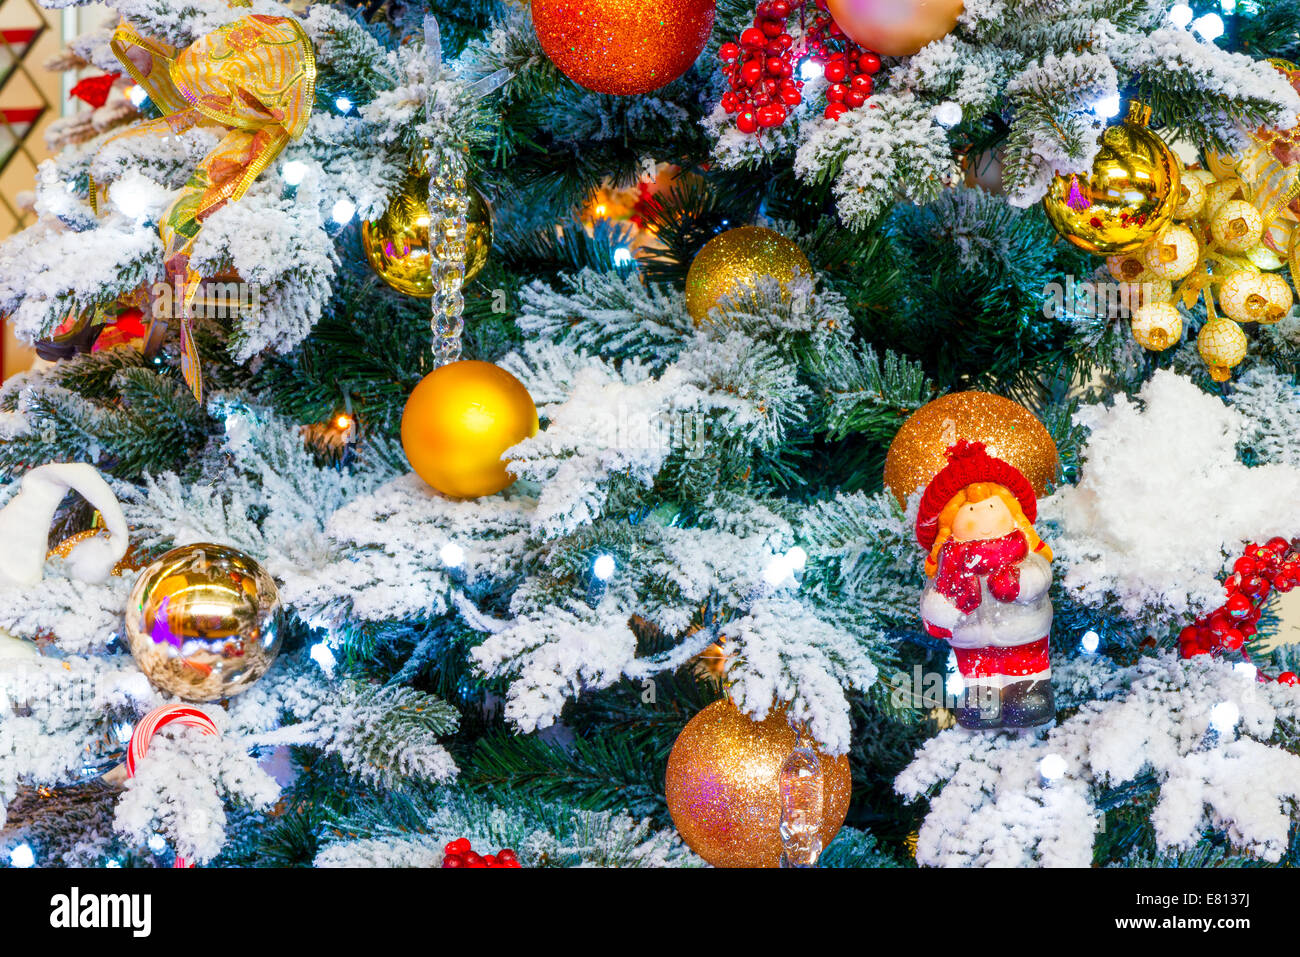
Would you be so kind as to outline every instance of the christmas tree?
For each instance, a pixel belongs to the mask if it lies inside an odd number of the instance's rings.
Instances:
[[[1293,0],[955,0],[883,4],[861,0],[501,0],[335,3],[115,0],[103,29],[73,39],[54,67],[79,70],[86,107],[54,124],[30,202],[36,222],[0,245],[0,312],[43,358],[0,388],[0,629],[0,861],[36,866],[1214,866],[1300,863],[1300,606],[1300,378],[1300,4]]]

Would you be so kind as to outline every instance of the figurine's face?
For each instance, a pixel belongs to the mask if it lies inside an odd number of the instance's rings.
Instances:
[[[999,496],[992,496],[982,501],[963,505],[958,511],[952,523],[952,537],[958,541],[985,540],[999,538],[1011,533],[1016,527],[1011,512]]]

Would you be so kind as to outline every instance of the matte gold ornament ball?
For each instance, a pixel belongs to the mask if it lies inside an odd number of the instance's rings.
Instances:
[[[1170,222],[1181,197],[1179,163],[1166,144],[1146,126],[1151,110],[1134,102],[1127,119],[1106,128],[1090,174],[1056,175],[1043,202],[1049,221],[1062,236],[1076,246],[1091,253],[1108,255],[1136,250],[1154,239]]]
[[[417,174],[409,177],[379,219],[362,222],[362,245],[372,268],[393,289],[413,297],[430,298],[433,292],[432,261],[430,245],[430,214],[428,206],[429,174]],[[486,266],[492,243],[492,225],[490,207],[480,192],[470,186],[467,217],[465,282],[472,280]]]
[[[716,13],[714,0],[532,0],[532,17],[537,36],[544,53],[565,75],[579,85],[599,93],[623,95],[643,94],[657,89],[680,77],[693,65],[707,43]]]
[[[779,831],[781,806],[778,777],[781,766],[796,746],[796,738],[783,710],[774,709],[763,721],[754,721],[742,713],[727,697],[704,708],[689,721],[676,740],[669,757],[666,778],[666,799],[674,824],[688,846],[715,867],[777,867],[783,851]],[[833,839],[846,818],[851,795],[851,775],[847,757],[821,754],[825,811],[820,831],[823,847]]]
[[[884,484],[903,503],[913,491],[925,487],[947,463],[946,451],[960,439],[983,442],[989,454],[1017,468],[1031,484],[1039,497],[1045,494],[1048,484],[1056,479],[1060,467],[1057,449],[1047,429],[1028,409],[1011,400],[985,392],[970,391],[943,396],[918,409],[901,426],[888,451],[884,471]]]
[[[524,385],[507,371],[487,362],[466,359],[443,366],[423,378],[408,398],[401,423],[401,442],[412,468],[427,483],[450,498],[474,498],[499,492],[515,481],[501,457],[508,448],[537,433],[539,423],[536,407]]]
[[[955,27],[964,7],[963,0],[829,0],[827,6],[834,20],[851,40],[872,51],[886,56],[905,56],[914,54],[927,44],[948,35]]]
[[[799,276],[811,278],[813,273],[810,263],[796,244],[773,230],[755,226],[745,226],[723,232],[704,245],[694,258],[687,275],[685,293],[687,310],[697,326],[707,320],[709,311],[727,299],[735,301],[755,292],[761,278],[775,278],[785,290],[791,280]]]
[[[179,547],[164,554],[139,574],[128,600],[125,621],[129,648],[142,672],[158,689],[190,701],[216,701],[246,690],[270,668],[280,650],[279,599],[275,581],[257,561],[235,549],[207,542]]]

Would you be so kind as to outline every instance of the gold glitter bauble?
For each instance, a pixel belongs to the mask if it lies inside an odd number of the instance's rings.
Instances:
[[[1131,328],[1134,339],[1144,348],[1151,351],[1162,351],[1174,345],[1180,340],[1182,332],[1182,317],[1175,305],[1165,302],[1153,302],[1141,306],[1132,315]]]
[[[1031,484],[1038,496],[1044,495],[1048,484],[1057,478],[1059,462],[1056,446],[1043,424],[1027,409],[1014,401],[989,393],[970,391],[940,397],[914,412],[902,425],[891,444],[885,461],[884,484],[903,503],[914,490],[924,488],[947,463],[946,451],[960,439],[983,442],[989,454],[1017,468]]]
[[[1077,247],[1093,253],[1112,254],[1136,250],[1151,241],[1170,223],[1180,195],[1179,163],[1164,142],[1146,126],[1151,111],[1134,102],[1127,119],[1105,129],[1090,175],[1071,174],[1054,177],[1044,204],[1048,218],[1059,233]]]
[[[432,264],[429,240],[431,219],[428,206],[429,174],[411,174],[379,219],[362,222],[362,244],[372,268],[392,288],[410,296],[430,298],[433,291]],[[465,282],[472,280],[486,265],[492,243],[491,209],[479,191],[470,186],[467,216]]]
[[[532,0],[533,25],[544,53],[564,74],[579,85],[599,93],[623,95],[643,94],[657,89],[680,77],[694,64],[708,41],[716,13],[714,0]]]
[[[141,572],[128,599],[125,620],[129,648],[142,672],[158,689],[190,701],[213,701],[233,696],[247,689],[269,669],[280,649],[279,598],[275,582],[258,562],[234,548],[202,542],[170,550]]]
[[[790,727],[783,709],[773,709],[763,721],[752,721],[726,697],[704,708],[688,722],[673,746],[667,765],[665,796],[675,826],[689,847],[716,867],[777,867],[781,858],[779,770],[796,745],[796,734]],[[820,831],[823,848],[833,839],[846,818],[851,795],[851,779],[848,757],[820,754],[825,810]]]
[[[725,299],[736,300],[754,292],[758,281],[765,276],[776,279],[784,289],[797,276],[813,277],[812,268],[806,257],[796,244],[772,230],[754,225],[729,230],[715,237],[703,246],[692,262],[687,276],[685,293],[687,309],[697,326],[707,320],[709,311]]]
[[[1209,369],[1211,377],[1217,382],[1227,381],[1231,376],[1231,369],[1240,363],[1247,355],[1248,339],[1245,333],[1234,320],[1223,318],[1216,318],[1206,323],[1202,328],[1197,339],[1198,351]]]
[[[500,457],[508,448],[537,433],[539,423],[535,405],[525,386],[508,371],[485,361],[465,360],[444,365],[423,378],[407,399],[401,423],[401,442],[413,470],[432,487],[452,498],[473,498],[501,491],[515,480]]]
[[[955,27],[964,7],[963,0],[829,0],[827,6],[835,22],[851,40],[868,49],[885,56],[910,56],[929,43],[947,36]]]

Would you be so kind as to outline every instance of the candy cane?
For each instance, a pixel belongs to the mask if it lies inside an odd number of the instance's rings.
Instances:
[[[134,776],[137,762],[147,753],[149,742],[159,729],[171,723],[178,723],[184,726],[198,728],[206,735],[219,735],[219,731],[205,712],[196,708],[183,705],[172,704],[158,707],[144,716],[136,725],[132,733],[126,757],[126,770],[128,778]],[[194,866],[184,858],[178,856],[173,867],[186,868]]]

